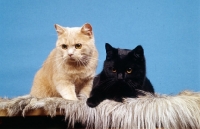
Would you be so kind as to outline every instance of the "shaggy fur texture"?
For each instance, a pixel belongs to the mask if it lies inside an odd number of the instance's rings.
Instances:
[[[48,98],[38,99],[30,96],[30,95],[18,97],[13,99],[0,98],[0,110],[7,110],[7,116],[14,116],[22,111],[22,116],[26,116],[26,113],[31,110],[41,108],[48,112],[50,116],[54,117],[58,111],[65,116],[71,126],[73,126],[76,122],[80,122],[88,128],[100,128],[104,129],[109,128],[138,129],[153,129],[157,128],[172,129],[199,129],[200,125],[200,92],[183,91],[179,94],[174,96],[164,95],[159,95],[151,96],[153,95],[148,95],[144,97],[137,98],[129,98],[125,99],[124,103],[117,102],[109,100],[106,100],[101,103],[95,108],[89,108],[86,104],[86,97],[82,96],[79,101],[71,101],[56,97],[52,98]]]

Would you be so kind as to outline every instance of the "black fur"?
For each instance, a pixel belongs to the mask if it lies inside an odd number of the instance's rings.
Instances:
[[[106,99],[109,99],[114,100],[119,102],[123,102],[123,98],[130,97],[134,98],[138,96],[139,95],[144,95],[143,93],[138,90],[142,90],[148,92],[154,93],[154,90],[152,85],[148,78],[146,76],[146,72],[144,52],[142,46],[138,46],[134,49],[133,50],[125,49],[119,49],[113,48],[110,44],[106,43],[105,45],[107,56],[106,54],[106,59],[104,62],[104,67],[101,73],[96,76],[93,83],[93,88],[91,92],[90,96],[87,100],[87,105],[91,107],[95,107],[101,102]]]

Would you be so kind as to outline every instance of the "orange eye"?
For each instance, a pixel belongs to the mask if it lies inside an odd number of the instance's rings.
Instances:
[[[112,68],[112,72],[115,73],[117,70],[114,68]]]
[[[131,72],[132,74],[132,68],[129,68],[125,71],[130,74]]]
[[[63,44],[61,45],[62,49],[67,49],[69,47],[65,44]]]
[[[82,48],[82,44],[75,44],[75,48],[77,49],[81,49]]]

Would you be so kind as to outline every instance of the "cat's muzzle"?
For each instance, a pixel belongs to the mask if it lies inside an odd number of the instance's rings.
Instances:
[[[119,73],[118,75],[118,79],[123,79],[123,77],[122,73]]]

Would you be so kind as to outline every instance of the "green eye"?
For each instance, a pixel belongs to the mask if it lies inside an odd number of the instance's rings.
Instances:
[[[115,73],[117,70],[114,68],[112,68],[112,72]]]
[[[75,44],[75,48],[77,49],[81,49],[82,48],[82,44]]]
[[[129,68],[125,71],[130,74],[131,72],[132,74],[132,68]]]
[[[65,44],[63,44],[61,45],[62,49],[67,49],[69,47]]]

